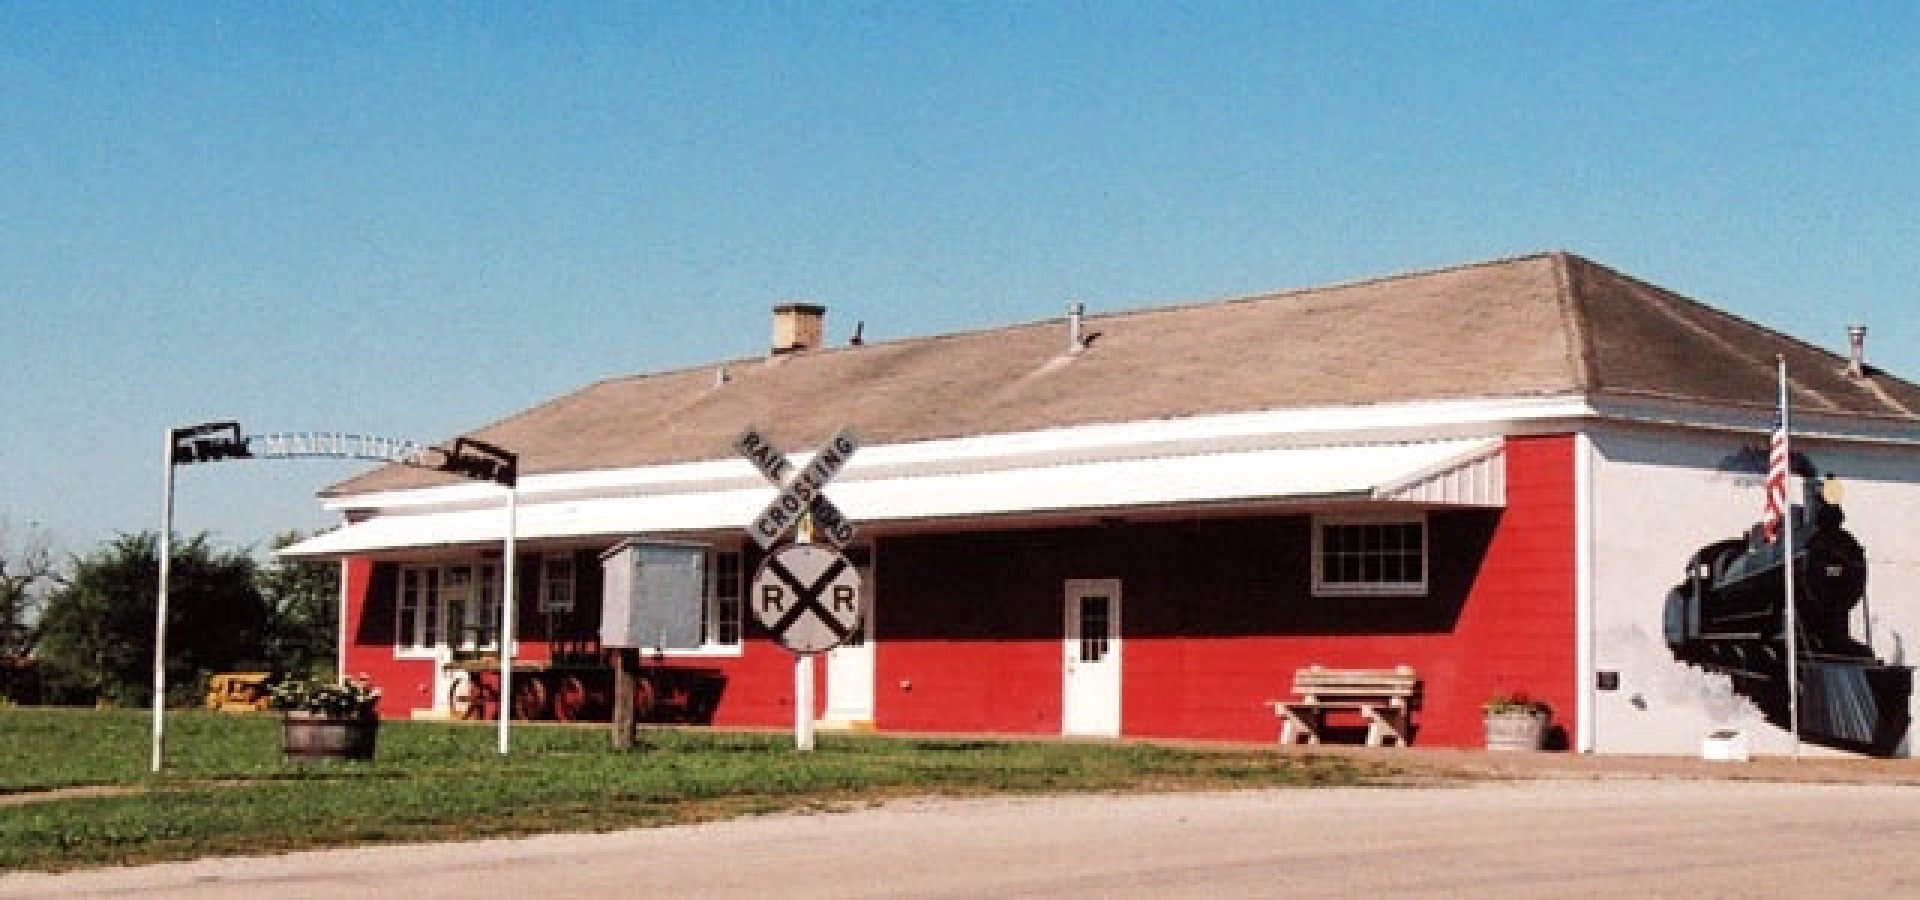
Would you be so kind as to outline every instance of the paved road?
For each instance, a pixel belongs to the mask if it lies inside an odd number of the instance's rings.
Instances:
[[[507,897],[842,898],[1178,898],[1402,896],[1435,897],[1920,897],[1920,787],[1884,784],[1825,785],[1636,779],[1491,783],[1462,787],[1272,791],[1215,794],[917,801],[846,813],[771,817],[678,828],[432,846],[385,847],[241,860],[216,860],[55,876],[27,873],[0,876],[0,897],[235,898],[404,897],[413,900]]]

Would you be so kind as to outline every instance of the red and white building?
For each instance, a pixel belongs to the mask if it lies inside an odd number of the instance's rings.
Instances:
[[[1414,745],[1478,745],[1483,699],[1519,691],[1550,703],[1568,748],[1584,752],[1695,753],[1710,730],[1740,728],[1757,752],[1782,752],[1790,739],[1722,674],[1679,659],[1664,638],[1666,600],[1699,547],[1744,534],[1759,516],[1779,357],[1790,372],[1797,452],[1847,485],[1846,525],[1865,547],[1872,578],[1850,624],[1885,662],[1901,665],[1920,628],[1920,387],[1573,255],[1554,253],[1319,288],[1178,307],[1043,321],[987,331],[828,347],[819,307],[777,309],[774,353],[689,369],[609,379],[519,413],[469,435],[519,454],[517,656],[536,662],[599,624],[600,552],[633,535],[698,542],[711,547],[703,648],[662,654],[664,664],[712,670],[721,679],[714,724],[781,726],[794,722],[793,660],[743,611],[743,591],[761,557],[743,530],[775,492],[731,444],[750,425],[799,457],[845,425],[865,443],[827,493],[859,527],[857,556],[872,603],[863,642],[824,654],[817,694],[820,723],[891,730],[1272,740],[1277,720],[1264,701],[1284,697],[1297,667],[1415,667],[1422,684]],[[387,691],[386,716],[446,711],[449,653],[497,644],[504,489],[395,465],[368,472],[322,494],[346,523],[289,551],[343,562],[343,670],[370,673]]]

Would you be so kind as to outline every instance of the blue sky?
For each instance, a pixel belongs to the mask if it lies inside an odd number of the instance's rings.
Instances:
[[[0,294],[10,312],[0,343],[9,389],[0,394],[0,524],[42,528],[69,552],[160,522],[162,436],[170,425],[238,418],[249,432],[325,429],[438,441],[599,378],[762,353],[772,304],[801,297],[830,305],[834,340],[862,319],[872,340],[1056,317],[1071,298],[1105,310],[1230,296],[1563,248],[1836,350],[1850,320],[1869,324],[1872,361],[1912,380],[1920,368],[1920,4],[1464,3],[99,4],[0,0]],[[176,525],[239,546],[330,522],[311,495],[353,465],[288,460],[183,468]]]

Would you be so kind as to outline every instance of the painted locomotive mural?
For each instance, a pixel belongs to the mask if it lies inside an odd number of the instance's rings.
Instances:
[[[1813,474],[1802,458],[1794,466],[1803,473],[1803,502],[1791,508],[1801,739],[1820,745],[1878,756],[1896,756],[1909,726],[1912,667],[1887,663],[1874,654],[1870,632],[1856,639],[1851,626],[1854,611],[1865,603],[1868,567],[1864,548],[1845,527],[1838,480]],[[1768,722],[1784,730],[1791,727],[1785,611],[1785,538],[1769,541],[1758,523],[1745,536],[1709,544],[1692,555],[1684,578],[1666,597],[1665,626],[1667,645],[1677,660],[1730,677],[1735,692],[1753,702]]]

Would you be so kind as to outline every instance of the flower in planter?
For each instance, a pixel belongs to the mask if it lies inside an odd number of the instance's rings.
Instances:
[[[313,716],[337,719],[373,719],[381,692],[365,674],[338,684],[304,679],[292,679],[276,683],[268,693],[273,708],[290,712],[302,712]]]
[[[1536,700],[1524,692],[1497,693],[1483,704],[1483,711],[1488,715],[1518,715],[1547,716],[1550,712],[1550,706],[1543,701]]]

